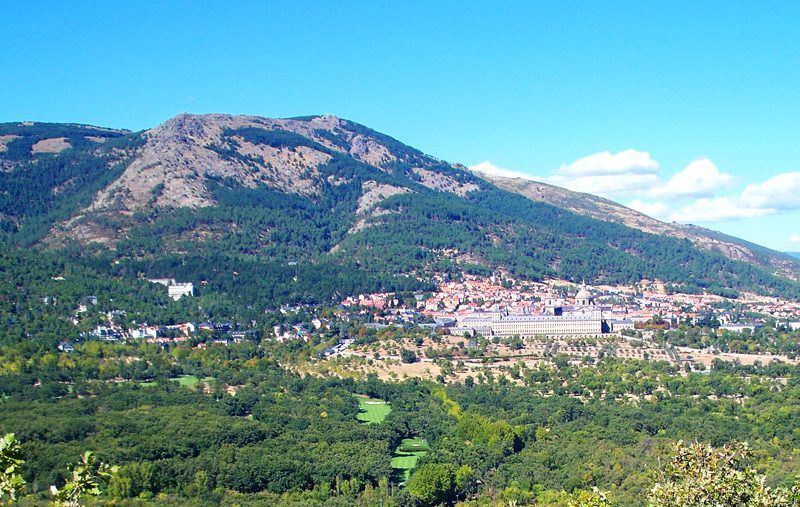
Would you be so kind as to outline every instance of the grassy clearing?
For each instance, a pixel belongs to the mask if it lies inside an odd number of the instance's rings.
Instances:
[[[430,450],[428,443],[423,439],[417,438],[412,439],[403,439],[400,446],[398,448],[398,452],[415,453],[424,453]]]
[[[174,378],[170,378],[170,381],[177,382],[182,386],[187,387],[192,387],[196,386],[200,382],[208,382],[214,379],[211,377],[205,377],[201,379],[194,375],[182,375]],[[139,386],[146,387],[152,387],[158,384],[155,380],[150,382],[141,382]]]
[[[358,420],[367,424],[376,424],[382,422],[391,411],[391,407],[389,403],[383,400],[375,399],[364,396],[359,396],[359,406],[360,410],[356,417]]]
[[[397,477],[403,482],[407,481],[410,476],[411,472],[416,466],[419,459],[427,454],[429,447],[428,443],[423,439],[416,438],[414,439],[403,439],[400,445],[395,452],[395,456],[391,459],[391,467],[396,470]]]

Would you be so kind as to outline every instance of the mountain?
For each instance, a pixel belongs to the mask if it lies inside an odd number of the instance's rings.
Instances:
[[[332,116],[274,119],[251,116],[182,114],[146,132],[132,132],[81,125],[14,123],[0,125],[0,224],[7,244],[79,252],[84,261],[119,277],[168,276],[204,282],[204,287],[251,301],[258,298],[318,301],[362,290],[408,290],[429,287],[430,274],[488,273],[499,270],[527,280],[550,276],[601,283],[629,283],[644,278],[659,278],[688,290],[706,289],[719,293],[750,290],[797,297],[800,285],[780,273],[793,273],[793,263],[759,247],[708,232],[703,243],[700,232],[669,226],[593,196],[576,196],[556,187],[512,188],[511,183],[479,177],[461,165],[444,162],[361,125]],[[608,220],[609,208],[620,216]]]
[[[772,250],[756,244],[715,231],[694,225],[663,222],[604,198],[522,178],[512,178],[476,172],[480,176],[501,188],[527,197],[535,201],[548,203],[592,218],[619,223],[645,232],[689,240],[696,245],[708,251],[716,251],[733,260],[740,260],[772,270],[792,279],[797,279],[800,274],[800,262],[796,256]]]
[[[800,252],[785,252],[786,254],[787,255],[797,259],[800,259]]]

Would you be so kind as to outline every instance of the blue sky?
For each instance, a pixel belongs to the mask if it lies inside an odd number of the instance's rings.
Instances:
[[[800,250],[800,11],[796,2],[392,2],[237,2],[235,9],[226,2],[84,2],[5,2],[0,29],[0,121],[67,121],[139,129],[153,126],[180,112],[222,112],[282,116],[330,113],[363,123],[441,158],[496,171],[509,171],[610,197],[661,217],[704,225],[782,250]]]

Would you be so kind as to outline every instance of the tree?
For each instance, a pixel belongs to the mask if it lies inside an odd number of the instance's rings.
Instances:
[[[454,467],[450,464],[428,464],[420,466],[414,473],[409,480],[406,487],[410,495],[421,502],[425,505],[436,505],[443,502],[449,498],[453,491],[455,483],[455,472]]]
[[[575,492],[569,502],[569,507],[610,507],[606,492],[603,492],[594,487],[592,491],[581,491]]]
[[[82,456],[80,461],[71,467],[71,476],[60,490],[55,486],[51,486],[51,492],[54,497],[54,503],[59,507],[79,507],[82,495],[99,496],[101,492],[99,487],[103,483],[108,483],[118,470],[116,466],[110,466],[97,460],[93,452],[87,451]]]
[[[657,481],[650,492],[650,506],[656,507],[727,506],[750,507],[795,507],[799,505],[796,486],[792,491],[781,488],[771,488],[765,485],[765,477],[758,474],[754,468],[746,465],[746,460],[751,456],[747,445],[736,443],[715,448],[708,444],[695,443],[687,445],[679,441],[675,446],[674,457],[657,474]]]
[[[400,350],[400,355],[402,362],[407,363],[413,363],[417,361],[417,355],[412,351],[404,348]]]
[[[456,490],[459,495],[465,495],[471,492],[475,486],[476,474],[474,470],[470,465],[464,464],[456,469],[454,478]]]
[[[18,471],[24,462],[19,444],[15,439],[14,434],[10,433],[0,439],[0,502],[12,502],[16,501],[18,495],[23,489],[26,483]]]
[[[152,463],[148,462],[141,462],[127,465],[120,467],[109,483],[108,493],[115,498],[122,498],[135,497],[143,494],[147,495],[151,493],[154,468]]]

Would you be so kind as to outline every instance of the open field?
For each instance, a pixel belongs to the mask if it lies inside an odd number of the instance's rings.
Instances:
[[[497,337],[478,348],[477,340],[451,335],[422,337],[420,344],[409,338],[401,340],[385,339],[367,344],[353,344],[335,356],[328,357],[324,363],[327,372],[346,372],[346,376],[363,377],[374,372],[381,380],[402,380],[406,378],[418,378],[447,382],[463,381],[468,377],[475,377],[487,372],[508,377],[510,371],[517,365],[533,368],[553,362],[556,357],[565,356],[574,366],[592,365],[606,357],[614,357],[622,360],[663,361],[683,369],[688,364],[694,369],[709,370],[716,359],[750,366],[757,362],[768,364],[775,361],[793,365],[800,364],[800,359],[776,354],[747,354],[681,347],[667,347],[644,338],[635,338],[610,333],[597,337],[565,336],[545,338],[527,338],[514,346]],[[417,361],[410,363],[403,362],[399,353],[404,348],[416,354]],[[517,377],[508,379],[509,382],[521,382]]]
[[[201,379],[194,375],[181,375],[181,376],[169,379],[170,381],[177,382],[182,386],[187,387],[192,387],[196,386],[200,382],[208,382],[214,379],[211,377],[205,377]],[[155,381],[148,382],[142,382],[140,385],[144,387],[149,387],[154,386],[158,383]]]
[[[360,411],[357,415],[358,420],[368,424],[373,424],[382,422],[391,411],[391,407],[389,403],[383,400],[375,399],[364,396],[364,397],[359,396],[359,403]]]
[[[415,438],[407,439],[402,440],[401,444],[397,448],[391,461],[391,466],[395,471],[396,477],[404,482],[410,477],[411,471],[416,467],[418,460],[430,450],[428,443],[423,439]],[[357,415],[357,419],[366,424],[377,424],[382,422],[391,411],[391,405],[387,402],[383,400],[371,398],[364,396],[359,396],[359,401],[360,411]]]
[[[427,454],[429,450],[429,444],[423,439],[416,438],[412,439],[403,439],[400,445],[395,452],[395,457],[391,458],[391,467],[397,471],[398,478],[402,478],[403,482],[407,481],[410,476],[411,471],[415,468],[419,459]]]

